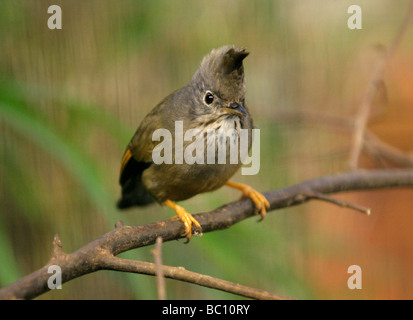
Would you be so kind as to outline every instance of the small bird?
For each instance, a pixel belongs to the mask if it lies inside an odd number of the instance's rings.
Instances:
[[[172,93],[165,98],[144,118],[128,145],[121,161],[120,176],[119,182],[122,188],[121,197],[117,204],[119,209],[124,209],[136,206],[142,206],[157,202],[173,209],[178,217],[184,224],[183,234],[189,241],[195,228],[197,234],[202,234],[202,227],[193,216],[175,202],[185,200],[198,194],[215,190],[224,185],[238,189],[242,191],[242,197],[249,197],[255,205],[256,211],[263,219],[269,206],[267,199],[260,193],[247,185],[228,181],[242,165],[241,161],[234,163],[229,162],[229,152],[226,153],[227,161],[223,164],[218,162],[189,163],[174,161],[167,163],[155,164],[152,157],[152,152],[159,142],[153,139],[153,134],[156,130],[161,128],[169,130],[174,139],[177,120],[182,122],[184,132],[190,129],[198,129],[204,140],[206,146],[212,143],[207,137],[208,130],[227,130],[232,129],[237,133],[241,129],[247,129],[249,134],[248,150],[252,145],[251,132],[253,124],[245,103],[245,85],[243,61],[249,54],[244,48],[227,45],[213,50],[207,55],[203,59],[188,85]],[[189,145],[191,141],[183,141],[183,148]],[[225,139],[226,148],[229,149],[229,141]],[[175,143],[172,155],[175,160]],[[219,142],[214,146],[218,148]]]

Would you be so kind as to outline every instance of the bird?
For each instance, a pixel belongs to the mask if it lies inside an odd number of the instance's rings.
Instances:
[[[119,180],[121,187],[121,197],[116,204],[119,209],[124,209],[156,203],[170,207],[175,211],[177,218],[183,222],[182,236],[187,238],[188,243],[193,234],[202,235],[202,228],[199,222],[177,202],[185,200],[202,193],[213,191],[225,185],[242,191],[242,198],[249,197],[253,202],[256,213],[264,217],[269,206],[269,202],[262,194],[246,184],[237,183],[229,180],[242,165],[241,160],[232,164],[227,151],[225,163],[202,161],[194,163],[179,162],[176,155],[176,145],[172,143],[172,163],[156,163],[152,155],[159,142],[154,137],[154,132],[159,129],[168,129],[174,139],[178,138],[175,131],[177,123],[181,123],[184,133],[191,129],[197,129],[204,145],[208,147],[212,144],[216,151],[220,144],[228,151],[231,142],[226,139],[219,139],[219,135],[208,138],[207,132],[233,130],[234,139],[239,139],[239,133],[241,129],[248,131],[248,150],[252,145],[251,133],[253,122],[245,102],[246,88],[243,61],[250,53],[244,48],[231,45],[225,45],[213,50],[203,58],[198,68],[187,85],[169,94],[144,117],[126,148],[121,161]],[[182,141],[185,149],[191,141]]]

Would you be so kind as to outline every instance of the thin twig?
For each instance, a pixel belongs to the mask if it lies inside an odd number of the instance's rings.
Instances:
[[[157,285],[158,300],[166,300],[166,295],[165,282],[163,269],[162,256],[162,237],[157,237],[154,250],[152,250],[152,254],[154,255],[156,275]]]
[[[335,198],[331,196],[317,192],[310,192],[303,195],[311,199],[316,199],[331,203],[340,206],[340,207],[352,209],[359,212],[369,215],[371,214],[371,209],[351,203],[350,202]]]
[[[384,71],[390,60],[393,56],[399,46],[411,23],[413,18],[413,0],[409,6],[407,13],[392,43],[387,51],[378,62],[369,82],[366,90],[362,98],[358,113],[356,117],[352,148],[350,155],[349,165],[351,169],[357,169],[359,159],[363,145],[363,140],[369,117],[374,97],[375,97],[378,87],[381,83]]]

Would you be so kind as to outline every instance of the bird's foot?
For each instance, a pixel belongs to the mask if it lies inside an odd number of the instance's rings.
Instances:
[[[189,213],[182,207],[176,204],[169,200],[168,199],[165,203],[165,204],[175,210],[176,214],[173,218],[177,218],[181,220],[182,221],[184,225],[184,229],[183,236],[186,236],[187,240],[187,242],[189,242],[192,236],[193,230],[193,226],[194,226],[198,229],[193,233],[196,235],[202,236],[202,228],[198,221]]]
[[[242,193],[241,199],[246,197],[250,198],[253,202],[255,206],[256,212],[255,210],[256,215],[258,212],[261,216],[261,220],[265,217],[267,210],[268,208],[269,210],[270,205],[268,201],[264,196],[263,194],[257,191],[251,187],[247,185],[239,183],[229,182],[229,180],[226,184],[226,185],[237,189],[242,191],[243,195]]]

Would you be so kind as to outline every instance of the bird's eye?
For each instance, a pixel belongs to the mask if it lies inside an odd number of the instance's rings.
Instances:
[[[207,105],[211,105],[209,104],[213,103],[214,99],[214,96],[212,92],[208,91],[207,91],[204,97],[204,101]]]

